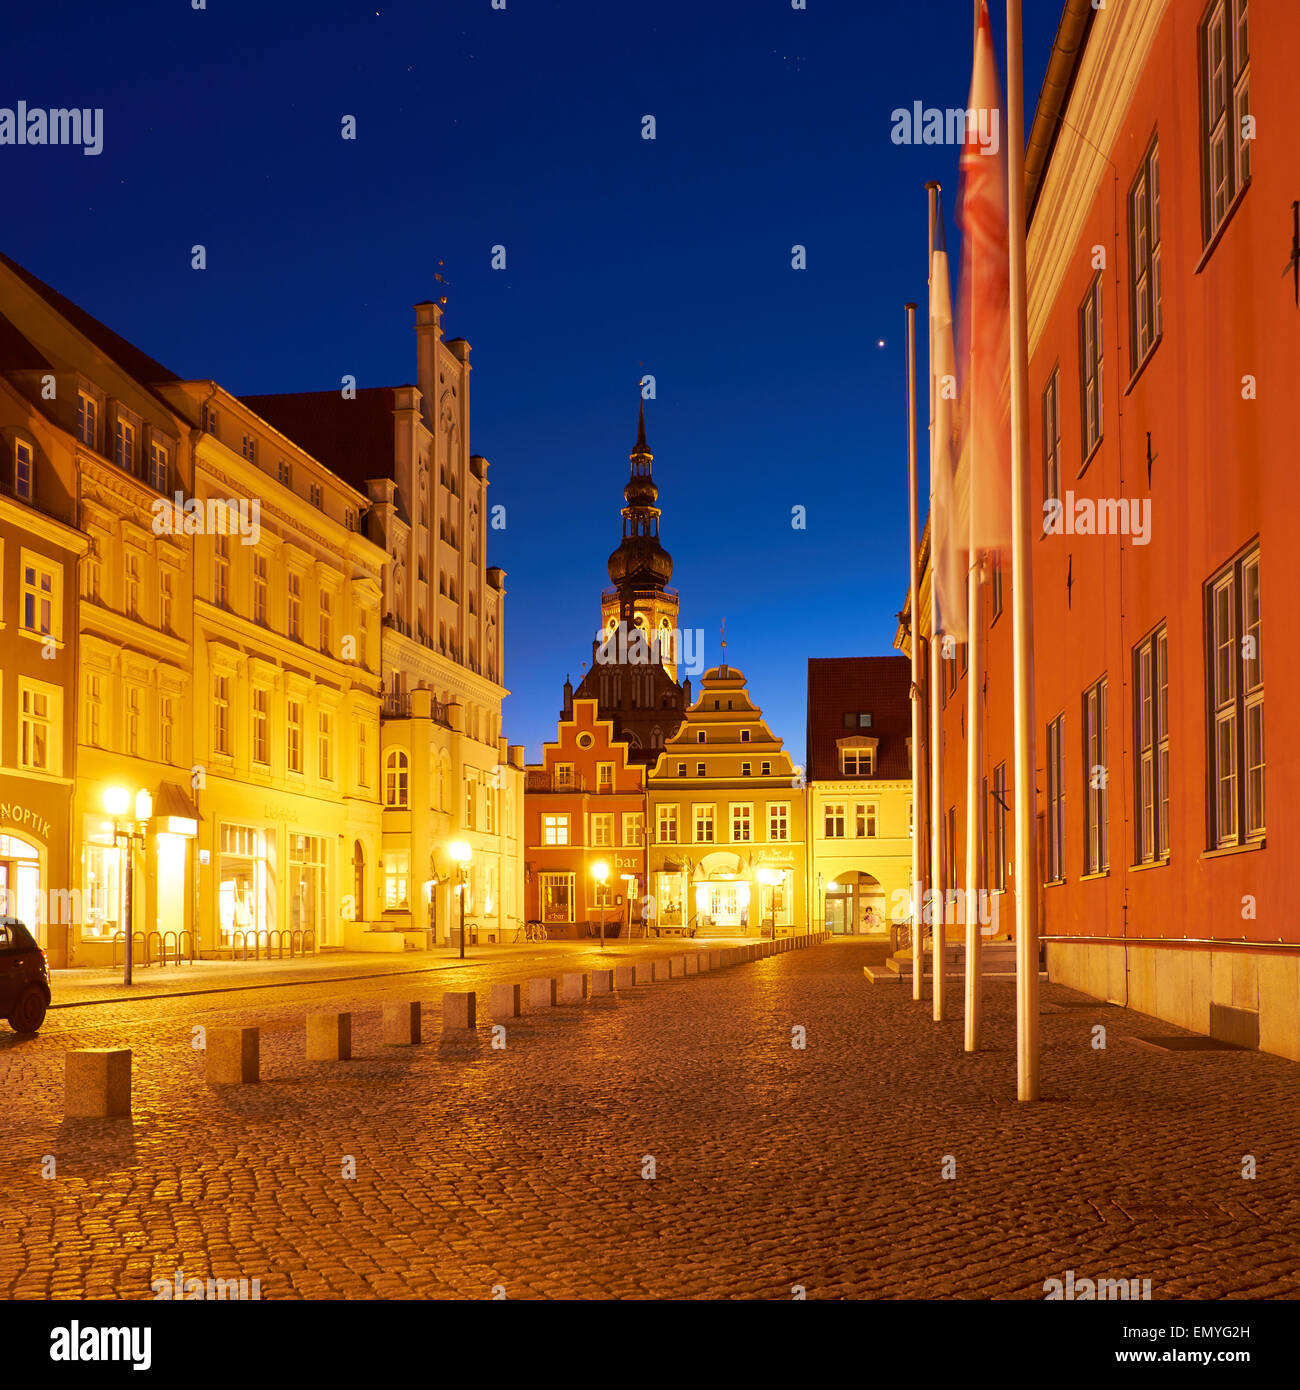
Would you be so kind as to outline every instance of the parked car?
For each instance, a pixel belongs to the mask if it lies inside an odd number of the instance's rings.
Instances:
[[[40,948],[24,923],[15,918],[1,917],[0,922],[0,1015],[6,1018],[16,1033],[36,1033],[42,1025],[51,999],[49,972],[44,951]]]

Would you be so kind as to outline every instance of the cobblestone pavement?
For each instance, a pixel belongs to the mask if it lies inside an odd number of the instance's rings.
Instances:
[[[869,986],[861,972],[882,946],[831,943],[509,1022],[504,1051],[491,1048],[483,998],[477,1039],[442,1038],[436,999],[455,977],[446,973],[63,1009],[34,1041],[0,1032],[0,1297],[147,1298],[156,1277],[260,1278],[263,1297],[492,1297],[496,1285],[510,1298],[784,1298],[799,1284],[810,1298],[1041,1297],[1047,1277],[1150,1278],[1154,1299],[1299,1296],[1300,1066],[1262,1053],[1156,1053],[1125,1039],[1177,1030],[1115,1007],[1059,1008],[1083,996],[1044,984],[1042,1104],[1015,1101],[1013,984],[987,985],[987,1051],[962,1054],[959,988],[951,1021],[936,1025],[906,986]],[[62,1049],[109,1044],[135,1049],[132,1120],[62,1120]],[[205,1085],[193,1024],[262,1023],[262,1085],[214,1090]],[[352,1008],[354,1061],[310,1064],[303,1059],[306,1008]],[[379,1041],[379,1002],[392,996],[424,1000],[426,1044],[386,1049]],[[534,974],[517,960],[481,965],[478,980]],[[1255,1156],[1258,1177],[1241,1178],[1244,1154]],[[1091,1046],[1096,1023],[1108,1030],[1105,1051]],[[54,1155],[57,1176],[41,1178],[42,1156]],[[806,1028],[806,1049],[791,1047],[794,1026]]]

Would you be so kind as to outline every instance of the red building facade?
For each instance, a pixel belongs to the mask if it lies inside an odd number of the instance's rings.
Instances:
[[[1088,0],[1068,0],[1027,152],[1032,514],[1045,518],[1033,548],[1037,818],[1041,878],[1040,923],[1051,978],[1183,1026],[1300,1059],[1300,874],[1300,728],[1289,670],[1300,643],[1300,555],[1293,450],[1300,423],[1300,154],[1290,129],[1300,8],[1258,0],[1121,0],[1095,12]],[[987,572],[981,594],[986,661],[982,858],[1005,925],[1015,922],[1010,568]],[[943,666],[945,882],[961,884],[965,853],[965,664],[961,649]]]
[[[603,914],[606,936],[640,929],[642,896],[645,890],[645,767],[629,761],[629,745],[615,739],[612,721],[599,718],[596,699],[573,699],[570,716],[559,721],[556,741],[544,744],[542,763],[525,768],[525,886],[527,921],[544,923],[549,938],[577,938],[598,932]],[[603,886],[593,871],[600,865],[607,871]]]

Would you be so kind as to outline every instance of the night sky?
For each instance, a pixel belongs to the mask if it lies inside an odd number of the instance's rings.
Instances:
[[[413,303],[446,293],[445,333],[472,342],[472,450],[491,460],[489,503],[507,506],[508,529],[489,533],[488,560],[507,569],[505,732],[534,758],[554,729],[566,672],[577,682],[596,630],[607,555],[617,542],[642,371],[657,378],[646,422],[684,627],[704,629],[710,666],[725,617],[729,660],[744,670],[774,732],[803,760],[806,658],[888,653],[907,582],[904,301],[921,303],[919,370],[924,373],[926,178],[943,181],[949,221],[956,205],[956,149],[892,144],[893,107],[965,105],[971,67],[971,0],[812,0],[799,12],[786,0],[535,0],[344,3],[169,3],[21,5],[6,13],[3,105],[104,107],[104,152],[0,147],[8,214],[0,248],[182,376],[215,378],[236,394],[329,389],[351,372],[362,387],[414,380]],[[1024,0],[1029,123],[1061,9],[1057,0]],[[990,5],[1005,80],[1003,4]],[[208,270],[190,270],[192,244],[207,246]],[[358,140],[340,139],[342,116],[356,116]],[[506,246],[507,270],[490,269],[491,247]],[[807,270],[790,268],[794,244],[807,246]],[[791,529],[793,506],[807,507],[807,530]],[[641,139],[643,115],[656,117],[657,139]]]

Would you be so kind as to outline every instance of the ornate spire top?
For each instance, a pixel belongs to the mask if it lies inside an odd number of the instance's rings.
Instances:
[[[634,453],[648,453],[645,430],[644,397],[639,394],[639,416],[637,441]]]

